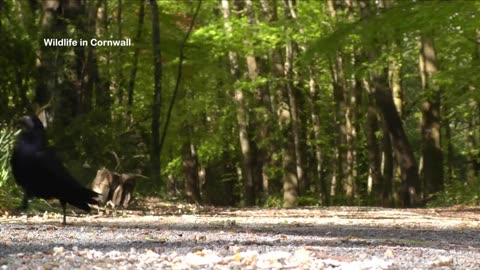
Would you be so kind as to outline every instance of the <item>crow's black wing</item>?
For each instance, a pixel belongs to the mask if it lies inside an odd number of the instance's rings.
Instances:
[[[20,137],[15,146],[13,152],[11,159],[12,172],[16,181],[30,197],[33,196],[44,198],[50,198],[48,186],[42,185],[42,179],[46,178],[45,173],[36,158],[36,153],[40,147],[37,145],[29,143],[21,137]]]

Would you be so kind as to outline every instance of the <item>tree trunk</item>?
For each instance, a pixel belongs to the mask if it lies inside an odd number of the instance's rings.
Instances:
[[[282,155],[282,164],[283,176],[282,180],[283,184],[284,200],[283,206],[287,208],[298,206],[298,182],[295,158],[295,149],[294,144],[290,143],[293,141],[292,125],[288,101],[284,99],[288,97],[287,87],[284,83],[283,85],[276,85],[276,100],[278,100],[277,109],[278,124],[281,136],[279,142],[282,147],[281,151]],[[281,52],[279,49],[273,51],[272,59],[274,68],[274,76],[277,78],[284,78],[284,74],[285,74]]]
[[[242,173],[244,181],[244,199],[246,207],[255,205],[255,187],[253,179],[252,156],[252,151],[248,134],[248,113],[244,94],[242,89],[236,88],[234,95],[234,99],[237,111],[237,120],[239,135],[240,145],[242,153]],[[230,70],[233,80],[240,80],[240,71],[237,54],[235,52],[229,51]],[[222,0],[221,5],[225,22],[225,28],[227,32],[232,32],[232,27],[229,21],[230,19],[230,5],[228,0]]]
[[[290,111],[292,126],[294,148],[295,150],[295,159],[298,184],[298,192],[301,196],[305,192],[306,182],[304,167],[304,157],[302,132],[302,125],[298,108],[298,97],[300,93],[294,85],[294,72],[293,67],[295,59],[294,41],[292,40],[286,43],[285,64],[285,68],[284,68]],[[293,0],[284,0],[285,14],[288,20],[296,20],[296,13]],[[300,30],[301,33],[304,30]]]
[[[346,77],[344,71],[344,57],[342,51],[337,51],[330,64],[331,72],[333,80],[333,93],[335,105],[335,121],[337,128],[336,148],[337,156],[335,183],[336,187],[335,193],[340,194],[345,194],[345,197],[349,203],[353,203],[354,191],[354,180],[352,174],[353,171],[351,167],[353,162],[352,141],[352,123],[351,119],[352,109],[350,105],[351,92],[348,88]],[[336,4],[333,0],[328,0],[326,4],[327,4],[331,17],[336,19],[338,12]]]
[[[454,171],[453,163],[454,159],[454,154],[452,138],[452,133],[450,125],[450,121],[449,117],[443,117],[443,121],[444,123],[443,127],[445,128],[445,138],[444,142],[446,150],[446,154],[445,155],[446,161],[445,163],[447,167],[446,177],[445,181],[450,184],[453,183]],[[444,116],[449,115],[450,111],[444,104],[443,109],[443,114]],[[471,149],[473,148],[468,148]]]
[[[435,193],[443,190],[444,186],[443,155],[441,144],[440,95],[440,91],[437,85],[433,82],[433,77],[437,70],[436,63],[436,55],[432,37],[424,35],[421,39],[421,45],[419,57],[419,67],[422,80],[422,87],[424,92],[426,92],[426,98],[422,105],[422,119],[421,130],[423,146],[422,148],[423,164],[423,180],[425,186],[424,193],[424,197],[427,198]]]
[[[127,113],[129,116],[131,121],[134,97],[134,88],[136,79],[138,62],[140,48],[139,44],[142,33],[144,21],[145,11],[144,4],[145,0],[140,0],[140,8],[138,16],[138,23],[136,35],[134,41],[135,48],[134,51],[133,60],[128,87],[128,94],[127,107],[128,105]]]
[[[188,140],[183,146],[182,148],[183,164],[185,180],[184,184],[185,186],[185,193],[187,202],[192,203],[201,203],[200,186],[199,176],[198,174],[199,170],[198,161],[195,148],[193,144]],[[188,126],[185,130],[191,130]]]
[[[468,126],[466,134],[466,147],[467,151],[466,156],[467,160],[466,173],[466,181],[470,187],[475,187],[477,183],[477,172],[476,168],[478,163],[477,156],[474,152],[474,148],[475,150],[477,145],[474,129],[478,126],[475,120],[476,116],[475,114],[469,116],[468,122]],[[470,107],[475,111],[476,105],[474,101],[470,100]]]
[[[385,119],[382,119],[383,140],[382,141],[382,172],[384,184],[383,183],[382,198],[382,206],[387,207],[391,207],[395,205],[394,201],[395,197],[393,193],[393,185],[394,165],[394,161],[393,157],[391,137],[386,124]]]
[[[301,128],[301,122],[299,118],[297,104],[297,99],[293,82],[293,44],[291,43],[286,45],[285,73],[286,83],[286,88],[288,95],[289,107],[290,113],[295,157],[295,163],[298,185],[298,191],[301,196],[305,190],[305,179],[303,165],[304,167],[303,153],[302,149]]]
[[[399,62],[396,58],[392,58],[394,59],[389,63],[389,82],[393,93],[394,103],[401,118],[403,115],[403,93],[401,85],[400,63]]]
[[[117,87],[118,103],[121,107],[123,105],[124,87],[123,63],[123,50],[122,46],[118,46],[117,51],[116,63],[117,73]],[[122,26],[122,19],[123,7],[122,0],[118,0],[117,16],[116,21],[117,19],[117,39],[123,39]],[[149,1],[152,6],[152,13],[153,11],[153,7],[152,0]],[[154,6],[157,6],[156,2]]]
[[[271,110],[271,101],[269,95],[267,86],[261,85],[263,86],[256,86],[253,90],[255,101],[255,110],[251,113],[252,119],[250,123],[255,128],[254,135],[255,141],[251,141],[254,157],[252,165],[253,173],[253,181],[256,188],[256,193],[263,195],[258,198],[266,199],[268,192],[268,180],[267,168],[269,157],[268,153],[270,149],[269,136],[271,132],[270,118],[273,113]],[[248,74],[249,79],[255,84],[259,75],[264,75],[264,71],[262,67],[266,65],[264,62],[262,66],[262,60],[255,57],[255,52],[253,51],[247,52],[246,59]],[[245,0],[245,8],[250,28],[249,31],[251,31],[250,36],[255,36],[255,30],[257,23],[255,16],[254,4],[252,0]],[[254,42],[250,40],[245,41],[247,47],[252,47]]]
[[[467,160],[466,173],[466,181],[469,186],[474,187],[476,186],[478,181],[477,179],[479,171],[479,160],[478,162],[479,155],[477,149],[478,149],[479,119],[479,106],[478,97],[473,93],[479,89],[473,85],[469,85],[468,90],[473,94],[468,100],[468,107],[469,111],[467,122],[467,130],[465,134],[466,146],[466,156]],[[447,130],[446,134],[448,146],[447,162],[449,170],[449,178],[451,181],[452,173],[452,159],[453,154],[450,127],[447,122],[445,126]],[[475,37],[477,43],[472,54],[472,67],[476,68],[480,62],[480,30],[476,30]],[[447,114],[449,112],[445,110]]]
[[[298,183],[295,159],[295,149],[292,143],[293,139],[289,106],[287,87],[284,82],[285,74],[285,62],[280,48],[274,48],[271,53],[270,57],[273,76],[275,78],[275,82],[271,84],[273,93],[270,98],[271,104],[271,111],[276,113],[277,126],[276,126],[278,134],[280,134],[273,144],[277,149],[271,148],[272,153],[281,153],[281,169],[283,173],[282,177],[283,187],[284,207],[295,207],[298,203]],[[277,0],[260,0],[262,12],[267,21],[271,23],[278,20],[277,11]]]
[[[41,32],[39,36],[40,43],[36,68],[36,82],[34,103],[41,107],[51,102],[53,96],[57,96],[55,104],[48,104],[54,109],[50,110],[55,117],[55,111],[59,108],[61,108],[61,88],[63,88],[63,84],[59,82],[59,76],[63,82],[63,48],[45,46],[43,42],[44,38],[62,38],[66,36],[67,26],[66,21],[60,18],[62,10],[61,6],[62,2],[59,0],[54,0],[52,1],[42,1],[42,15],[40,23],[40,30]]]
[[[112,100],[110,94],[110,52],[106,52],[105,59],[105,67],[101,76],[99,75],[98,79],[99,81],[95,93],[96,108],[106,111],[109,111],[112,104]],[[96,28],[97,36],[105,39],[108,32],[109,21],[108,18],[108,0],[103,0],[98,12],[97,17],[98,23],[97,21]],[[98,69],[98,63],[102,59],[97,59],[97,71]]]
[[[75,87],[77,90],[77,107],[74,115],[84,114],[91,111],[93,94],[96,84],[101,84],[97,63],[96,48],[92,46],[85,47],[81,46],[75,47],[77,66],[77,83],[74,83]],[[97,17],[97,11],[99,10],[101,2],[97,2],[91,1],[86,4],[81,6],[81,13],[76,18],[77,22],[76,27],[80,38],[84,40],[89,40],[95,36]]]
[[[337,156],[335,182],[335,195],[344,194],[348,198],[352,197],[353,188],[347,191],[349,183],[346,180],[349,173],[348,170],[347,159],[347,127],[345,122],[346,116],[345,101],[346,83],[343,71],[343,60],[341,55],[338,51],[334,59],[331,68],[331,72],[333,80],[333,93],[335,105],[335,121],[337,129],[336,141],[335,143]]]
[[[384,182],[381,167],[381,155],[379,143],[377,137],[377,132],[379,132],[379,128],[377,107],[375,101],[375,97],[374,90],[370,88],[368,82],[364,81],[364,87],[368,95],[368,100],[366,120],[366,126],[365,128],[367,145],[369,166],[369,176],[368,187],[367,191],[370,196],[373,191],[374,193],[373,197],[378,199],[382,198],[382,193],[384,186]],[[383,136],[389,136],[388,133]]]
[[[318,185],[320,186],[320,190],[322,201],[322,205],[327,206],[329,205],[329,195],[328,184],[324,175],[322,166],[323,164],[323,156],[322,149],[320,145],[321,136],[320,131],[320,119],[318,113],[320,111],[317,104],[317,100],[319,99],[319,92],[316,88],[315,82],[312,75],[310,75],[309,85],[311,108],[311,114],[313,130],[314,149],[316,162],[316,174],[318,178]]]
[[[152,122],[151,126],[152,132],[151,160],[151,171],[152,179],[155,184],[160,184],[161,179],[160,170],[160,117],[162,101],[162,68],[160,42],[160,30],[157,0],[150,0],[152,19],[152,40],[153,44],[154,78],[154,88],[152,110]]]
[[[401,177],[402,183],[401,190],[402,202],[404,207],[413,207],[419,205],[419,198],[417,193],[420,188],[420,182],[418,174],[418,166],[410,144],[404,130],[403,125],[393,100],[392,92],[388,87],[387,72],[383,72],[383,74],[378,75],[374,78],[373,85],[375,89],[375,99],[381,111],[388,131],[390,136],[397,161],[401,169]]]

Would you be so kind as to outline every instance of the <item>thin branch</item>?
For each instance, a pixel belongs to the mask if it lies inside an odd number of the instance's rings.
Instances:
[[[111,150],[110,153],[112,153],[113,157],[114,156],[117,163],[116,168],[115,166],[114,171],[117,171],[121,166],[120,160],[118,156],[115,151]]]
[[[176,98],[178,93],[182,75],[183,68],[184,52],[185,47],[188,39],[191,33],[202,4],[203,0],[199,0],[188,30],[180,46],[180,51],[178,69],[175,87],[173,93],[169,106],[165,123],[161,137],[160,142],[160,153],[161,153],[168,128],[171,115]]]

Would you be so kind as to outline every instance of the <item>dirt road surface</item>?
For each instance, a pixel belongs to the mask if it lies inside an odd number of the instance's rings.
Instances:
[[[358,207],[305,208],[297,209],[241,209],[171,206],[167,207],[152,207],[145,211],[119,211],[114,214],[68,216],[68,226],[61,226],[61,216],[48,214],[33,216],[5,216],[0,219],[0,269],[480,269],[480,208],[393,209]]]

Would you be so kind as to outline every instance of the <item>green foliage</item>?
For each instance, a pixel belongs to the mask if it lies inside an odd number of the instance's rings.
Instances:
[[[6,190],[8,189],[7,184],[12,178],[10,167],[10,160],[16,135],[18,134],[18,131],[15,131],[5,126],[0,126],[0,189]]]
[[[10,160],[16,136],[18,132],[8,127],[4,124],[0,124],[0,209],[10,209],[19,202],[20,195],[17,189],[15,189],[16,186],[13,180],[13,176],[11,172]]]
[[[478,205],[480,201],[480,185],[477,184],[472,186],[464,182],[455,181],[446,185],[444,191],[440,193],[435,194],[434,199],[428,203],[429,208],[430,207],[449,206],[461,204],[472,205]]]
[[[321,206],[321,202],[320,198],[319,198],[315,196],[309,195],[311,196],[300,196],[298,199],[298,205],[301,206]]]
[[[283,204],[283,197],[279,195],[275,196],[274,195],[270,195],[267,199],[263,205],[263,207],[270,208],[282,208]]]
[[[386,9],[378,5],[379,1],[369,1],[371,10],[364,16],[360,14],[359,5],[350,10],[340,5],[335,18],[331,16],[325,1],[295,1],[296,18],[287,15],[289,10],[277,0],[276,18],[267,18],[260,2],[253,1],[256,22],[252,24],[245,12],[232,11],[228,23],[232,31],[228,31],[218,1],[204,1],[194,31],[186,46],[183,77],[159,165],[163,175],[173,174],[180,182],[183,176],[182,149],[186,144],[195,146],[200,166],[213,176],[206,180],[204,192],[215,196],[229,189],[227,196],[235,197],[235,202],[241,201],[243,183],[238,179],[237,171],[241,163],[235,90],[243,91],[247,111],[249,141],[254,149],[254,162],[261,150],[266,150],[266,173],[269,179],[269,194],[274,194],[265,199],[265,207],[282,207],[283,151],[290,142],[283,131],[292,127],[278,124],[278,107],[290,110],[288,94],[283,91],[288,81],[281,69],[285,67],[286,45],[292,43],[294,48],[293,78],[291,82],[298,101],[301,131],[299,132],[305,149],[305,165],[307,171],[314,171],[317,163],[314,151],[318,146],[322,153],[322,177],[331,180],[337,171],[339,125],[346,120],[334,98],[335,57],[342,57],[345,83],[351,86],[358,82],[355,141],[352,143],[356,151],[356,180],[358,198],[354,204],[376,203],[366,192],[369,168],[364,119],[369,98],[361,83],[369,81],[372,73],[379,73],[394,60],[401,65],[401,85],[403,86],[404,115],[402,115],[403,126],[417,157],[421,157],[422,141],[418,126],[422,118],[421,105],[433,93],[423,92],[418,67],[418,38],[427,33],[434,37],[439,70],[432,81],[442,90],[442,118],[452,129],[451,142],[455,167],[452,182],[463,178],[466,154],[478,155],[479,145],[469,146],[465,139],[469,134],[478,140],[478,111],[474,108],[480,101],[480,60],[476,41],[480,3],[475,1],[386,1],[392,5]],[[76,65],[83,60],[72,47],[57,50],[55,63],[65,61],[55,72],[57,78],[48,83],[57,84],[52,94],[57,97],[48,109],[57,113],[47,130],[51,143],[74,174],[87,183],[98,168],[105,166],[119,171],[150,174],[152,96],[153,85],[152,36],[151,14],[147,4],[141,38],[130,48],[97,47],[93,53],[98,74],[88,74],[89,79],[81,81],[79,73],[90,69]],[[0,118],[9,120],[31,109],[40,79],[35,66],[38,54],[42,51],[38,35],[48,30],[41,27],[42,8],[39,5],[35,11],[29,6],[29,1],[4,1],[0,6]],[[157,1],[162,15],[160,17],[163,77],[162,77],[162,111],[160,119],[162,125],[169,100],[172,98],[179,63],[179,45],[186,32],[195,1]],[[119,3],[108,1],[106,22],[96,21],[90,34],[99,38],[117,38],[119,27],[116,17]],[[121,27],[123,37],[136,37],[140,1],[123,1]],[[476,189],[469,189],[457,181],[447,186],[437,201],[447,203],[474,202]],[[14,131],[4,128],[0,134],[0,187],[8,185],[9,174],[8,153]],[[139,54],[132,108],[125,103],[135,50],[138,48]],[[74,38],[83,37],[89,25],[63,17],[68,26],[65,35]],[[105,90],[98,85],[85,92],[91,75],[107,84],[109,104],[100,104],[98,94]],[[140,182],[140,190],[157,194],[164,190],[164,183]],[[246,56],[254,56],[259,73],[253,81],[249,76]],[[299,198],[299,205],[319,205],[317,194],[309,194]],[[232,76],[229,55],[236,55],[238,74]],[[344,204],[350,201],[340,192],[332,201],[334,204]],[[379,130],[374,135],[380,143],[385,135],[379,114]],[[311,116],[319,116],[320,128],[315,130]],[[310,79],[315,81],[315,93],[310,93]]]
[[[165,175],[170,175],[168,174],[176,175],[180,175],[182,170],[182,161],[181,157],[176,157],[168,162],[166,166],[166,167],[162,173]]]

